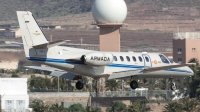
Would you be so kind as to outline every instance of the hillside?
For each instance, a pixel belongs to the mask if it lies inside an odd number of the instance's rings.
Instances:
[[[87,12],[91,10],[91,8],[92,0],[0,0],[1,4],[0,5],[0,21],[4,20],[8,20],[12,19],[17,20],[15,11],[20,10],[28,10],[34,13],[35,17],[38,18],[48,17],[57,16],[61,16],[69,14],[74,14],[78,13]]]
[[[35,17],[37,18],[52,17],[59,16],[63,16],[71,14],[76,14],[86,12],[90,12],[91,10],[91,4],[92,4],[94,0],[0,0],[1,4],[0,5],[0,21],[16,20],[16,15],[15,11],[20,10],[28,10],[34,13]],[[198,9],[200,9],[200,1],[198,0],[125,0],[125,2],[129,5],[133,3],[137,3],[142,6],[145,5],[150,5],[154,7],[160,7],[161,10],[162,8],[163,7],[168,7],[179,6],[184,7],[182,6],[190,7],[194,7]]]
[[[128,12],[127,17],[125,21],[126,25],[122,29],[132,30],[147,31],[145,30],[155,31],[174,32],[178,30],[181,31],[200,31],[200,0],[125,0],[128,8]],[[39,24],[40,25],[61,25],[63,28],[76,30],[81,29],[96,29],[96,26],[91,25],[94,21],[91,12],[91,6],[94,0],[16,0],[18,1],[13,0],[9,0],[5,1],[1,0],[0,9],[0,24],[12,24],[16,25],[18,24],[15,10],[25,10],[23,9],[29,10],[33,13]]]

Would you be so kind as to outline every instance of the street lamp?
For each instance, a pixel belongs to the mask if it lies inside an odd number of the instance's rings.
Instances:
[[[24,69],[26,70],[26,76],[27,74],[28,69]]]

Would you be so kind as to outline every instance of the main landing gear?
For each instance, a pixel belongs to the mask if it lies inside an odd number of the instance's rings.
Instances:
[[[81,76],[78,76],[78,79],[77,77],[78,81],[76,83],[76,89],[80,90],[83,89],[84,86],[83,81]]]
[[[84,86],[84,85],[82,81],[83,80],[79,80],[76,84],[76,89],[81,90]]]
[[[130,82],[130,86],[133,90],[134,89],[138,88],[138,82],[134,80]]]

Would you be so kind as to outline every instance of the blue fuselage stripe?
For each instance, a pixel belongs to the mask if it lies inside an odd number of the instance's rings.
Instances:
[[[47,58],[31,57],[26,57],[28,60],[37,61],[49,62],[60,63],[76,64],[84,64],[82,61],[70,60],[59,59]],[[143,66],[133,65],[119,64],[113,63],[106,66],[111,67],[126,68],[133,68],[142,69],[145,67]],[[174,72],[178,72],[193,73],[191,72],[186,70],[174,69],[168,69],[165,71]]]

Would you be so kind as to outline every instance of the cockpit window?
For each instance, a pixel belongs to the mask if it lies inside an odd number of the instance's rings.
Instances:
[[[172,63],[173,63],[175,62],[171,59],[167,57],[168,60]]]
[[[117,57],[115,56],[114,55],[114,60],[117,61]]]
[[[163,63],[169,63],[168,59],[164,56],[160,54],[161,55],[159,55]]]

